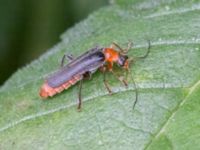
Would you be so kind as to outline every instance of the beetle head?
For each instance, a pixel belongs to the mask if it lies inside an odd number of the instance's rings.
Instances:
[[[119,66],[124,68],[128,68],[129,63],[128,58],[129,57],[125,54],[119,54],[119,57],[117,63]]]

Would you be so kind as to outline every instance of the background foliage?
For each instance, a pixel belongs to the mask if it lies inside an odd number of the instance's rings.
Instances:
[[[147,0],[130,1],[115,0],[110,6],[104,7],[89,16],[88,18],[64,33],[60,42],[37,60],[26,67],[16,72],[6,83],[0,90],[0,149],[99,149],[149,149],[176,149],[181,150],[194,149],[199,149],[200,145],[200,122],[199,117],[200,109],[200,72],[199,68],[200,64],[200,39],[199,35],[200,23],[200,1],[187,1],[181,0],[177,1]],[[84,81],[84,87],[83,92],[84,102],[82,112],[77,112],[76,108],[77,92],[77,86],[74,86],[68,90],[46,101],[41,101],[38,95],[38,91],[44,79],[49,73],[58,68],[60,59],[66,52],[71,53],[75,56],[79,55],[95,45],[107,46],[114,41],[125,47],[130,38],[134,43],[134,48],[130,50],[130,57],[142,55],[146,52],[147,43],[145,39],[150,39],[152,47],[150,54],[146,59],[136,62],[131,68],[131,75],[133,75],[139,90],[139,100],[134,111],[132,105],[135,99],[135,89],[129,77],[129,87],[125,88],[109,74],[108,77],[110,85],[114,93],[111,97],[103,86],[101,73],[97,72],[90,81]],[[119,74],[123,74],[122,70],[115,68]]]
[[[94,4],[92,0],[58,0],[54,1],[44,0],[39,1],[33,0],[0,0],[0,85],[14,72],[20,67],[23,66],[43,53],[47,49],[51,47],[59,41],[59,36],[63,31],[72,26],[77,22],[84,18],[90,13],[100,7],[108,4],[108,0],[96,0]]]

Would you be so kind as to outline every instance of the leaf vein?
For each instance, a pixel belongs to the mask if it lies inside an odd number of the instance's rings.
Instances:
[[[158,17],[170,15],[177,14],[181,14],[193,11],[200,10],[200,4],[196,4],[196,5],[191,6],[193,7],[187,8],[182,8],[175,10],[169,11],[158,13],[154,13],[150,15],[144,17],[145,19]]]

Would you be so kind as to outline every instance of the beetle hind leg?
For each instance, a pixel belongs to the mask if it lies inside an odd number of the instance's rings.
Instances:
[[[82,84],[83,80],[84,79],[80,80],[79,86],[78,99],[78,105],[77,108],[79,112],[81,110],[82,100],[82,91],[81,93],[82,89]]]

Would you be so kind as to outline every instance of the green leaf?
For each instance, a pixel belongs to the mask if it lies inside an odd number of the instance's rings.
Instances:
[[[200,149],[200,122],[199,118],[200,110],[200,43],[200,2],[194,0],[189,2],[181,1],[170,1],[154,0],[139,1],[128,0],[130,1],[115,0],[112,4],[97,11],[62,35],[62,41],[38,59],[15,73],[0,89],[0,149],[102,149],[112,149],[116,150],[121,149],[149,149],[182,149]],[[133,83],[128,76],[129,86],[127,89],[121,84],[110,74],[107,76],[110,86],[114,93],[110,96],[103,85],[101,72],[97,72],[93,75],[92,79],[88,81],[84,81],[83,88],[83,105],[81,113],[77,111],[77,85],[46,101],[42,101],[38,94],[39,89],[45,78],[49,73],[59,68],[59,64],[60,60],[65,53],[71,53],[76,57],[96,45],[105,47],[110,45],[114,40],[124,48],[129,40],[134,41],[134,48],[130,50],[129,56],[134,57],[144,55],[147,49],[147,40],[150,40],[152,45],[150,54],[146,59],[138,61],[131,66],[131,74],[135,79],[139,93],[138,102],[134,110],[132,108],[135,98],[135,89]],[[123,74],[123,70],[115,68],[119,74]]]

